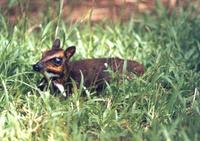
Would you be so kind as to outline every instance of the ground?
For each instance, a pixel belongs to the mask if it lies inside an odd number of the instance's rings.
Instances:
[[[110,19],[117,20],[126,20],[131,19],[129,18],[138,14],[138,13],[151,12],[155,11],[155,10],[157,3],[155,0],[103,0],[99,1],[89,0],[85,0],[81,1],[77,0],[75,1],[64,1],[63,5],[62,14],[63,19],[66,20],[74,21],[81,20],[86,20],[89,18],[93,21],[97,21]],[[56,4],[60,2],[57,0],[47,1],[49,0],[43,1],[39,0],[29,1],[24,1],[22,0],[21,3],[17,1],[13,0],[8,1],[2,0],[0,0],[0,4],[4,12],[8,15],[11,22],[15,23],[18,18],[22,16],[24,11],[26,11],[26,14],[30,17],[32,22],[37,23],[41,20],[42,16],[40,14],[45,13],[49,10],[53,11],[51,13],[52,18],[56,18],[56,12],[55,10],[58,5]],[[174,0],[161,0],[160,2],[166,7],[168,8],[168,13],[171,14],[175,8],[185,6],[189,3],[185,0],[180,1]],[[23,7],[23,11],[22,11],[19,7]],[[91,13],[91,17],[89,16]],[[92,14],[91,12],[92,9]]]

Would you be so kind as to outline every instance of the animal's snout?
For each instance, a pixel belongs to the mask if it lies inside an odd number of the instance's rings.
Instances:
[[[43,66],[42,64],[38,63],[33,65],[33,70],[39,72],[42,70]]]

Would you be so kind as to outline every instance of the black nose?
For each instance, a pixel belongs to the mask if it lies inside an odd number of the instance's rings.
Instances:
[[[39,71],[37,72],[41,71],[42,67],[42,65],[38,63],[33,65],[33,70],[35,71]]]

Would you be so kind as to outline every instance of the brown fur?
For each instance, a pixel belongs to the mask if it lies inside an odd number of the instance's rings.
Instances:
[[[101,58],[99,59],[89,59],[77,61],[73,62],[69,64],[70,71],[69,72],[69,76],[77,82],[79,86],[81,79],[81,73],[83,74],[84,78],[84,85],[87,87],[96,86],[97,89],[101,89],[103,84],[105,83],[105,81],[109,82],[110,78],[109,69],[114,72],[119,72],[121,75],[123,72],[123,67],[127,62],[127,66],[126,71],[130,73],[130,72],[134,73],[138,75],[142,75],[144,73],[144,69],[143,65],[140,64],[135,61],[128,60],[126,63],[124,60],[117,58]]]

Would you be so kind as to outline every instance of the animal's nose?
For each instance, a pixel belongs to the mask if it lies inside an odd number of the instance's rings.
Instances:
[[[38,72],[41,71],[42,67],[43,66],[39,63],[33,65],[33,70]]]

